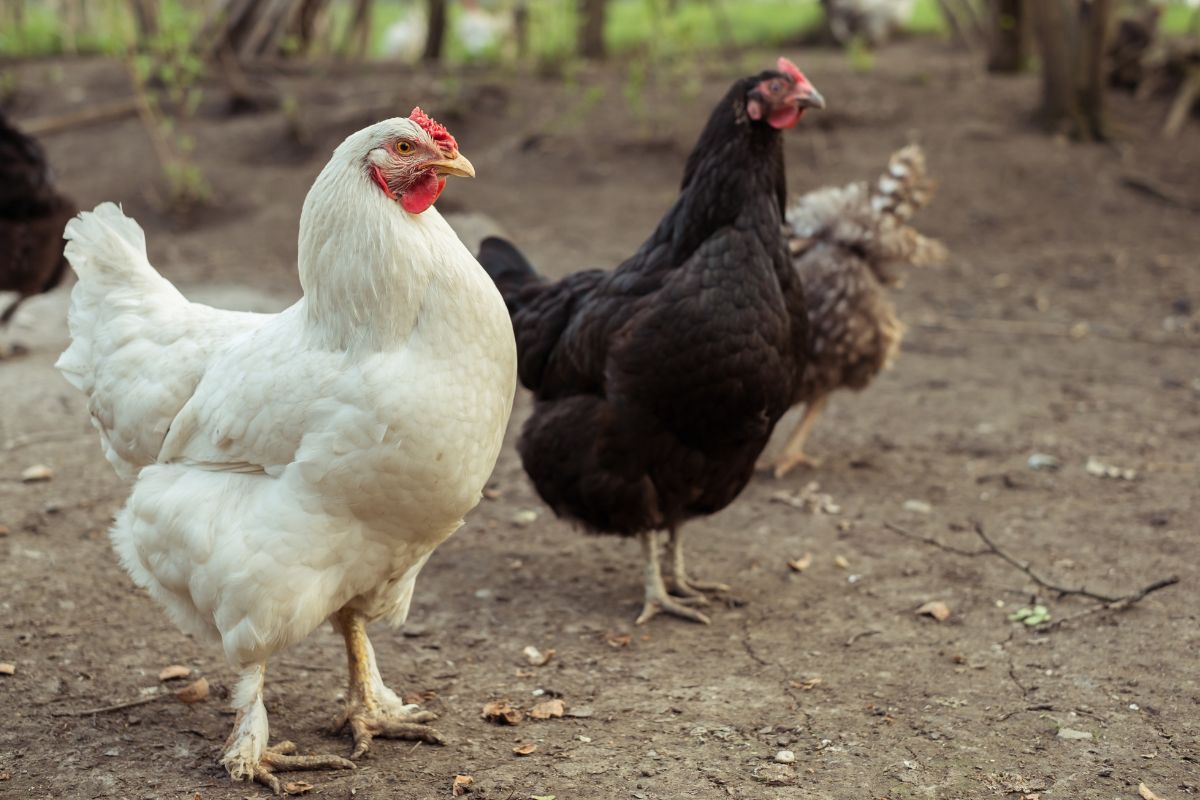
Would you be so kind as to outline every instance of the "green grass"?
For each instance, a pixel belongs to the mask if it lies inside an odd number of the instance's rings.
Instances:
[[[1197,12],[1186,5],[1181,3],[1173,3],[1167,6],[1159,23],[1160,31],[1172,35],[1184,35],[1190,33],[1194,34],[1200,32],[1197,28]]]
[[[667,0],[611,0],[605,36],[611,52],[617,57],[649,53],[657,57],[708,52],[725,45],[770,47],[792,39],[821,25],[822,15],[819,0],[722,0],[719,5],[707,0],[678,0],[676,13],[667,13]],[[539,62],[568,60],[574,52],[576,0],[529,0],[532,57]],[[0,27],[0,56],[38,56],[62,53],[65,48],[59,17],[48,3],[27,0],[22,24],[14,29],[6,20]],[[89,0],[89,29],[74,45],[78,52],[121,54],[131,24],[124,3],[119,0]],[[376,0],[373,7],[371,55],[382,55],[384,37],[389,26],[424,5],[423,0]],[[917,34],[942,34],[946,28],[935,0],[919,0],[908,29]],[[462,5],[451,0],[449,33],[446,44],[447,63],[468,63],[472,58],[454,36],[454,23]],[[161,0],[163,28],[176,31],[182,26],[189,0]],[[1163,24],[1180,30],[1187,27],[1187,12],[1183,7],[1170,7]],[[349,3],[336,2],[334,27],[341,30],[349,19]],[[500,55],[499,51],[475,55],[476,60],[495,61]]]

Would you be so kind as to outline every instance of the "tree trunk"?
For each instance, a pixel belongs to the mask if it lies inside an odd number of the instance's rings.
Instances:
[[[1106,57],[1113,13],[1113,0],[1091,0],[1082,4],[1080,22],[1080,54],[1079,101],[1083,130],[1079,132],[1083,138],[1095,141],[1104,141],[1108,139],[1108,127],[1104,101],[1107,82],[1105,76]]]
[[[1030,4],[1042,71],[1042,91],[1038,117],[1049,128],[1061,128],[1064,122],[1072,122],[1076,112],[1073,88],[1074,41],[1072,20],[1068,19],[1066,4],[1074,5],[1073,0],[1040,0]]]
[[[158,34],[158,13],[157,4],[151,0],[129,0],[129,7],[136,24],[139,44]]]
[[[1029,35],[1028,15],[1024,8],[1024,0],[990,0],[991,23],[989,33],[988,70],[992,72],[1010,73],[1022,71],[1029,56]]]
[[[606,55],[604,32],[607,0],[578,0],[577,14],[578,18],[577,48],[579,56],[586,59],[603,60]]]
[[[1106,140],[1108,133],[1104,107],[1105,65],[1113,6],[1112,0],[1034,0],[1025,7],[1031,14],[1042,67],[1042,98],[1038,116],[1047,127],[1089,141]]]
[[[427,7],[427,18],[428,22],[427,33],[422,59],[427,62],[439,62],[442,58],[447,29],[447,0],[428,0]]]

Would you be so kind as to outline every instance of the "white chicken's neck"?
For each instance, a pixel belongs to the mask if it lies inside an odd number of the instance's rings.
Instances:
[[[418,215],[409,214],[378,190],[361,171],[361,165],[330,162],[315,181],[307,196],[301,213],[298,256],[299,275],[304,294],[306,326],[318,345],[332,349],[380,351],[397,349],[407,341],[417,323],[423,300],[431,286],[447,272],[455,272],[455,257],[462,244],[433,207]]]

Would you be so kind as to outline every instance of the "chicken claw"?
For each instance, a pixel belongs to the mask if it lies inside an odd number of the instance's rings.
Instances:
[[[815,469],[822,463],[820,458],[810,456],[802,452],[785,453],[773,462],[760,463],[760,468],[764,470],[771,470],[776,479],[781,479],[798,466],[807,466]]]
[[[732,591],[732,587],[726,584],[717,582],[700,580],[688,577],[686,570],[683,546],[683,530],[675,527],[670,533],[670,539],[669,543],[674,594],[679,598],[688,600],[692,603],[707,604],[709,601],[704,592],[727,593]]]
[[[296,745],[288,740],[267,748],[258,764],[253,766],[252,775],[247,776],[271,789],[275,795],[292,794],[274,773],[307,770],[338,769],[355,769],[356,765],[351,761],[338,756],[328,755],[295,755]]]
[[[437,731],[425,724],[438,718],[432,711],[422,710],[415,704],[368,703],[353,703],[336,726],[338,731],[350,726],[355,745],[350,758],[356,761],[368,751],[375,736],[420,741],[430,744],[444,744],[445,740]]]
[[[394,691],[385,685],[379,672],[373,648],[366,634],[364,616],[356,610],[345,608],[334,615],[334,623],[344,637],[349,663],[349,688],[347,709],[334,728],[338,732],[350,726],[355,745],[350,758],[358,759],[369,750],[374,736],[422,741],[431,744],[444,744],[444,738],[425,723],[435,720],[437,715],[414,704],[405,704]]]
[[[667,593],[662,577],[659,564],[657,532],[650,531],[639,534],[643,547],[645,558],[645,601],[642,611],[635,623],[641,626],[660,613],[666,613],[703,624],[710,624],[710,619],[704,614],[687,606],[707,602],[707,598],[694,596],[674,597]]]
[[[711,622],[708,616],[694,609],[688,607],[687,602],[695,602],[696,598],[673,598],[664,591],[662,595],[655,597],[647,596],[641,613],[634,623],[641,626],[662,612],[707,625]]]

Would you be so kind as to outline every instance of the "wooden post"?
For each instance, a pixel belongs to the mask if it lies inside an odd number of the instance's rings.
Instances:
[[[447,30],[447,0],[428,0],[427,7],[427,35],[422,60],[431,63],[441,62]]]
[[[1024,5],[1024,0],[988,0],[991,19],[988,35],[988,70],[992,72],[1008,73],[1021,71],[1025,66],[1029,53],[1029,20]]]
[[[588,59],[602,60],[606,57],[605,34],[606,0],[578,0],[577,11],[578,15],[577,38],[577,51],[580,57]]]
[[[1094,141],[1108,140],[1108,128],[1104,102],[1107,83],[1105,69],[1114,0],[1089,0],[1080,6],[1080,71],[1078,92],[1081,121],[1085,127],[1079,133],[1082,138]]]

